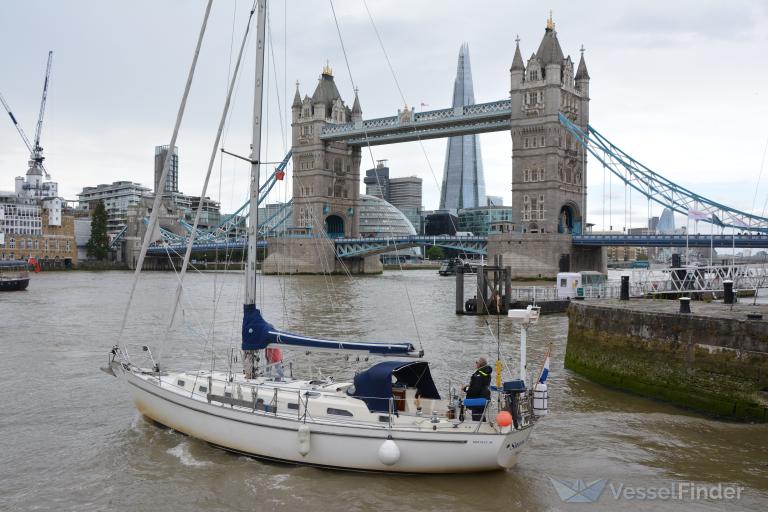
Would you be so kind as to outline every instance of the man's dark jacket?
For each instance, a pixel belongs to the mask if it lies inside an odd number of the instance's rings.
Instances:
[[[490,391],[489,387],[491,382],[491,375],[493,370],[491,366],[487,365],[478,369],[472,374],[469,385],[466,389],[466,394],[467,398],[483,398],[490,399]]]

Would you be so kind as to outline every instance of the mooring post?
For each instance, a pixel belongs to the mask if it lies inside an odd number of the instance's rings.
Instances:
[[[484,267],[479,267],[477,274],[477,314],[481,315],[488,314],[487,305],[485,274]]]
[[[464,314],[464,281],[463,268],[459,267],[456,272],[456,283],[455,287],[456,299],[455,305],[456,309],[456,314]]]
[[[682,297],[680,298],[679,299],[680,307],[679,312],[682,314],[689,314],[691,313],[690,302],[690,297]]]
[[[733,281],[729,280],[725,280],[723,283],[724,294],[723,296],[724,304],[734,304],[735,300],[733,289]]]
[[[511,296],[512,282],[511,267],[507,266],[505,269],[505,286],[504,299],[505,315],[511,308]]]
[[[629,300],[629,275],[622,275],[621,277],[620,300],[625,301]]]

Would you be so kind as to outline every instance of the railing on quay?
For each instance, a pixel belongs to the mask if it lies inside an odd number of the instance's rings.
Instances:
[[[722,265],[718,266],[687,267],[664,269],[634,269],[630,278],[633,286],[637,286],[645,294],[655,294],[695,292],[718,292],[723,290],[723,281],[733,281],[733,290],[757,290],[768,287],[768,268],[762,265]]]
[[[531,286],[527,287],[514,287],[510,288],[510,300],[513,301],[527,302],[548,301],[558,300],[556,287],[552,286]]]

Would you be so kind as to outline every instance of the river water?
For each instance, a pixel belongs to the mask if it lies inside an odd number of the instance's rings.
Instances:
[[[334,471],[264,462],[233,455],[143,420],[134,409],[124,382],[98,371],[118,337],[132,275],[127,272],[51,272],[35,275],[27,291],[0,294],[0,369],[3,387],[0,403],[0,510],[154,511],[337,510],[383,511],[474,510],[768,510],[768,426],[717,422],[657,402],[602,388],[563,368],[567,328],[565,315],[546,316],[529,332],[529,361],[537,368],[550,341],[554,346],[550,386],[550,415],[539,422],[515,469],[487,474],[446,476],[397,476]],[[502,319],[453,315],[453,278],[439,278],[434,270],[416,270],[359,278],[307,276],[261,278],[258,301],[274,325],[317,336],[372,340],[412,340],[426,350],[441,393],[451,381],[468,380],[476,356],[496,354],[492,335],[500,325],[503,352],[510,361],[517,361],[517,334]],[[209,344],[212,338],[218,367],[226,366],[229,347],[237,347],[242,299],[241,273],[189,274],[183,308],[172,328],[165,328],[176,282],[174,274],[146,272],[139,283],[122,341],[150,345],[157,354],[164,338],[162,364],[170,366],[210,366]],[[669,487],[680,481],[710,486],[732,483],[742,487],[739,500],[644,500],[613,497],[619,490]],[[574,504],[562,502],[549,478],[590,481],[609,480],[597,503]],[[353,374],[358,362],[295,354],[294,371]]]

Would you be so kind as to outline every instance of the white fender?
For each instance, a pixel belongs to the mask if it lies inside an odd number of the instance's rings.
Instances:
[[[310,434],[311,432],[309,426],[305,424],[301,424],[298,429],[298,451],[302,456],[306,456],[310,451]]]
[[[548,414],[548,389],[546,383],[536,383],[533,388],[533,412],[535,416],[543,416]]]
[[[383,442],[378,451],[378,457],[381,462],[386,465],[389,466],[393,465],[398,462],[400,455],[400,450],[396,443],[392,439],[388,439]]]

